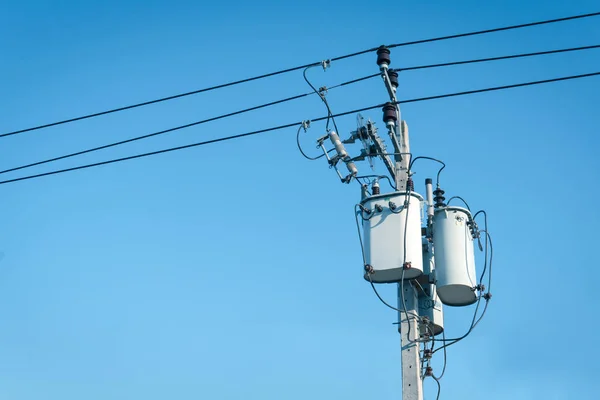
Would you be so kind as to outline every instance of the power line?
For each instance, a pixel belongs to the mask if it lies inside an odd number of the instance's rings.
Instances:
[[[554,19],[509,26],[465,33],[452,35],[429,39],[425,39],[389,45],[387,47],[391,48],[407,46],[434,42],[465,37],[478,35],[497,32],[510,30],[555,23],[578,19],[597,16],[600,15],[600,12],[596,12],[592,13],[584,14]]]
[[[216,143],[283,129],[302,124],[302,120],[297,122],[291,123],[231,136],[224,137],[186,145],[120,158],[74,167],[37,174],[1,181],[0,185],[52,175],[83,169],[125,161],[195,147]],[[535,85],[561,81],[577,79],[600,75],[600,71],[592,73],[529,82],[460,92],[405,100],[398,101],[397,104],[404,104],[473,94]],[[332,117],[338,117],[383,107],[384,104],[377,105],[363,108],[317,118],[312,120],[314,122],[322,121]]]
[[[163,130],[144,135],[123,140],[72,153],[39,161],[28,164],[15,167],[0,171],[0,174],[3,174],[32,167],[73,157],[125,144],[153,137],[172,132],[195,126],[248,112],[302,98],[306,96],[314,94],[313,91],[299,95],[290,97],[253,107],[214,117],[198,121]]]
[[[0,174],[4,174],[69,158],[121,145],[176,131],[248,112],[299,99],[316,93],[322,96],[318,91],[314,91],[282,99],[256,106],[194,122],[136,137],[119,141],[72,153],[39,161],[24,165],[3,170],[0,170]],[[572,48],[559,49],[530,53],[526,53],[471,60],[458,61],[434,64],[416,66],[394,69],[397,71],[408,71],[432,68],[483,62],[552,54],[593,49],[600,48],[600,45],[592,45]],[[367,80],[382,75],[378,73],[347,81],[325,89],[330,90]]]
[[[592,45],[586,46],[560,49],[528,53],[517,54],[502,56],[469,60],[442,63],[409,67],[393,69],[399,72],[424,69],[459,65],[503,60],[527,57],[545,55],[578,51],[600,48],[600,45]]]
[[[390,69],[397,72],[402,72],[425,69],[443,67],[477,63],[514,59],[537,56],[554,54],[587,50],[600,48],[600,45],[591,45],[589,46],[585,46],[559,49],[527,53],[513,54],[509,55],[485,58],[456,61],[441,63],[396,68]],[[349,81],[342,84],[340,86],[356,83],[376,77],[381,76],[381,73],[377,73]]]
[[[256,106],[217,116],[205,119],[163,130],[131,138],[72,153],[39,161],[24,165],[3,170],[0,170],[0,174],[3,174],[45,164],[81,155],[90,153],[109,148],[149,138],[180,130],[218,120],[272,106],[299,99],[316,93],[321,95],[317,92],[313,91],[301,94],[274,101]],[[353,80],[334,85],[326,90],[330,90],[341,87],[363,80],[363,78]],[[371,78],[375,76],[379,76],[379,74],[367,76]]]
[[[322,62],[317,62],[285,69],[244,79],[195,90],[147,101],[72,118],[13,131],[0,134],[0,138],[74,122],[132,109],[175,99],[224,88],[291,72],[322,64]],[[600,15],[600,12],[591,13],[529,23],[458,34],[393,44],[386,47],[393,48],[421,44],[478,35],[509,30],[555,23],[584,18],[592,17]],[[330,59],[329,61],[337,61],[368,53],[377,50],[378,46],[357,52],[348,54]]]

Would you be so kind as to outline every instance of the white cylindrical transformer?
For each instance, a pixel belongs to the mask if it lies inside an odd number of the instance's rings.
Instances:
[[[470,212],[465,208],[449,206],[436,209],[433,221],[433,242],[435,254],[435,273],[437,293],[443,304],[451,306],[464,306],[472,304],[477,300],[477,293],[475,289],[477,282],[474,255],[474,241],[469,223],[472,219]]]
[[[402,192],[376,195],[365,199],[360,203],[365,210],[359,210],[363,218],[364,246],[364,252],[366,263],[373,269],[370,278],[374,283],[389,283],[401,281],[403,279],[414,279],[421,275],[423,270],[421,242],[421,213],[423,198],[419,194]],[[369,276],[365,272],[364,278],[369,281]]]
[[[433,334],[435,336],[443,332],[444,326],[442,304],[439,298],[434,284],[430,283],[421,285],[424,292],[419,291],[418,302],[419,316],[427,318],[426,323],[424,318],[419,326],[421,336]],[[431,274],[435,267],[433,248],[425,237],[422,244],[423,260],[423,273],[427,275]]]

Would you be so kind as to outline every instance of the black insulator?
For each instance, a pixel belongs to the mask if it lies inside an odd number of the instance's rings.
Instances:
[[[407,181],[407,190],[414,191],[414,183],[412,179],[413,178],[408,178]]]
[[[383,107],[383,114],[384,112],[383,120],[386,124],[390,121],[396,122],[397,120],[397,112],[396,107],[393,103],[389,102],[387,102]]]
[[[380,46],[377,51],[377,63],[380,67],[384,64],[390,65],[391,64],[390,51],[387,47],[383,46]]]
[[[391,84],[394,88],[397,88],[399,85],[398,77],[398,73],[397,72],[393,70],[389,70],[388,73]]]
[[[435,188],[437,189],[433,191],[435,204],[435,208],[442,207],[443,207],[447,204],[444,203],[445,197],[443,196],[445,192],[445,191],[440,188]]]

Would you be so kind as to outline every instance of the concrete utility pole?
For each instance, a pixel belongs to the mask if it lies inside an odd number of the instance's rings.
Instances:
[[[357,131],[352,131],[349,139],[341,140],[338,132],[330,131],[316,141],[330,167],[334,168],[341,181],[347,184],[355,180],[361,185],[361,201],[355,207],[355,216],[364,264],[364,277],[384,304],[398,312],[401,342],[402,400],[423,400],[423,379],[430,377],[438,383],[438,397],[440,376],[436,377],[430,364],[434,352],[431,346],[433,338],[444,332],[443,306],[464,307],[477,303],[469,333],[484,315],[491,293],[481,294],[485,288],[481,280],[476,282],[474,244],[476,240],[482,252],[481,234],[485,232],[486,266],[488,242],[490,247],[489,266],[491,270],[491,240],[487,231],[487,214],[482,210],[472,215],[466,202],[459,196],[451,197],[447,202],[457,198],[465,202],[466,208],[445,203],[444,191],[439,186],[439,175],[445,165],[441,160],[423,156],[418,158],[433,160],[443,165],[438,171],[435,191],[431,177],[425,180],[426,198],[415,192],[411,175],[412,165],[417,158],[412,157],[407,124],[402,120],[397,98],[398,72],[390,68],[390,50],[382,45],[377,51],[377,62],[390,99],[382,106],[383,118],[393,150],[388,152],[386,142],[370,120],[364,125],[360,114]],[[376,174],[359,176],[355,162],[369,160],[376,157],[382,161],[389,176]],[[398,307],[391,306],[378,295],[375,284],[397,283]],[[359,155],[351,157],[343,144],[354,144],[357,140],[363,145]],[[379,183],[381,178],[386,178],[393,191],[381,194]],[[483,212],[486,228],[481,232],[474,219]],[[487,302],[480,317],[476,320],[479,302],[483,297]],[[337,167],[338,163],[345,164],[350,174],[344,176]],[[328,138],[336,155],[325,148],[324,143]],[[423,206],[427,207],[427,222],[423,228]],[[301,126],[306,128],[310,122],[304,121]]]
[[[399,330],[401,339],[402,387],[402,400],[423,400],[423,388],[421,376],[421,365],[420,348],[418,340],[419,336],[418,309],[418,292],[411,282],[407,280],[398,284],[398,308],[400,316]],[[401,120],[401,115],[396,95],[398,84],[398,72],[389,70],[390,58],[390,50],[382,47],[377,51],[378,57],[378,62],[391,102],[395,109],[396,121],[393,121],[393,114],[387,121],[390,138],[394,146],[395,169],[394,174],[396,188],[398,192],[406,192],[411,186],[409,179],[410,148],[408,128],[406,123]],[[410,333],[414,339],[409,338]]]

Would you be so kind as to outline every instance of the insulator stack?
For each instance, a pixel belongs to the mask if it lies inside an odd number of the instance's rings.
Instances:
[[[372,187],[372,194],[375,195],[379,195],[380,193],[380,186],[377,180],[373,182]]]
[[[377,65],[381,68],[386,68],[391,64],[390,51],[387,47],[383,46],[380,46],[377,51]]]
[[[445,191],[438,187],[433,191],[434,196],[435,206],[435,208],[444,207],[445,205],[444,200],[445,202],[445,197],[443,196],[445,192]]]
[[[393,124],[394,126],[398,119],[396,106],[392,103],[391,102],[387,102],[383,107],[383,121],[388,125]]]

